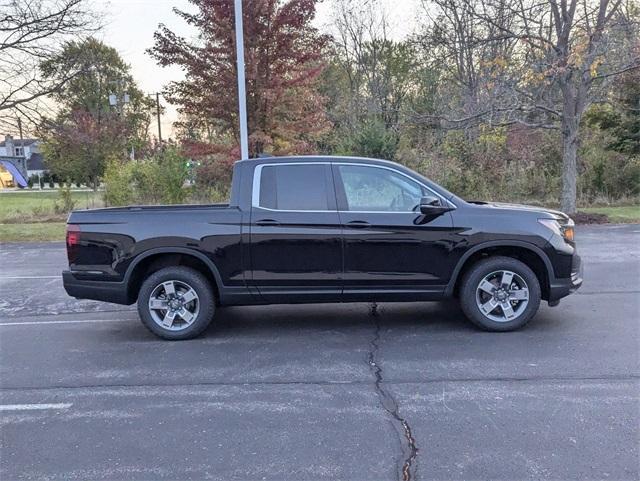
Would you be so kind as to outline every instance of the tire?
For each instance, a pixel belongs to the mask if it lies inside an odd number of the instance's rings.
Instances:
[[[140,290],[137,303],[139,315],[142,322],[152,333],[164,339],[171,340],[183,340],[195,338],[203,332],[209,325],[213,318],[215,310],[215,301],[212,287],[204,275],[193,269],[181,266],[162,268],[145,279]]]
[[[541,293],[540,284],[536,275],[526,264],[514,258],[497,256],[479,261],[470,268],[463,277],[460,291],[460,301],[461,307],[467,318],[477,326],[485,330],[500,332],[516,330],[527,324],[537,312],[541,301]]]

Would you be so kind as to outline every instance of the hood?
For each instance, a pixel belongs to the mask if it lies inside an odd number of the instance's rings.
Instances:
[[[562,221],[569,221],[569,216],[563,212],[538,206],[533,206],[517,204],[490,202],[476,201],[469,201],[470,204],[476,205],[488,208],[498,209],[508,211],[521,211],[535,213],[543,217],[552,218]]]

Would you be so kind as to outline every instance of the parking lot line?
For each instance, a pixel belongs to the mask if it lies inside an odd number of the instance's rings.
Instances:
[[[63,278],[59,275],[55,275],[57,276],[0,276],[0,280],[4,279],[11,280],[32,279],[61,279]]]
[[[106,323],[125,322],[131,322],[136,320],[130,319],[93,319],[89,320],[73,320],[51,321],[36,321],[14,322],[8,322],[0,323],[0,326],[11,326],[34,325],[59,324],[70,324],[102,322]]]
[[[73,403],[52,403],[48,404],[22,404],[0,405],[0,411],[21,411],[38,410],[61,409],[67,409],[71,407]]]

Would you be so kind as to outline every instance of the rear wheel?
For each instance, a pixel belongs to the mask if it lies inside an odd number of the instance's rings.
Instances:
[[[495,331],[510,331],[524,326],[536,313],[539,307],[541,296],[540,284],[536,276],[530,268],[519,260],[507,257],[491,257],[475,264],[465,275],[462,281],[460,296],[461,306],[466,316],[476,325],[486,330]]]
[[[138,298],[138,310],[142,323],[152,332],[163,339],[176,340],[191,339],[202,333],[208,326],[213,318],[215,307],[213,292],[209,281],[199,272],[187,267],[177,266],[162,269],[149,276],[142,284]]]

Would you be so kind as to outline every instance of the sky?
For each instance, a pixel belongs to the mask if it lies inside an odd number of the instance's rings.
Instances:
[[[96,10],[104,14],[105,28],[98,36],[102,41],[115,48],[131,67],[133,77],[144,92],[151,94],[162,90],[163,86],[173,80],[180,80],[184,75],[178,67],[159,67],[145,51],[153,45],[153,35],[160,23],[164,23],[177,33],[189,37],[195,33],[178,17],[173,13],[173,7],[192,12],[193,6],[186,0],[91,0]],[[415,14],[419,0],[378,0],[388,12],[394,37],[400,38],[411,32],[416,25]],[[332,0],[325,0],[319,4],[315,23],[316,27],[327,32],[330,28]],[[169,137],[173,131],[172,124],[177,118],[176,108],[163,102],[166,110],[162,118],[163,137]],[[158,127],[154,126],[152,132],[156,132]]]

